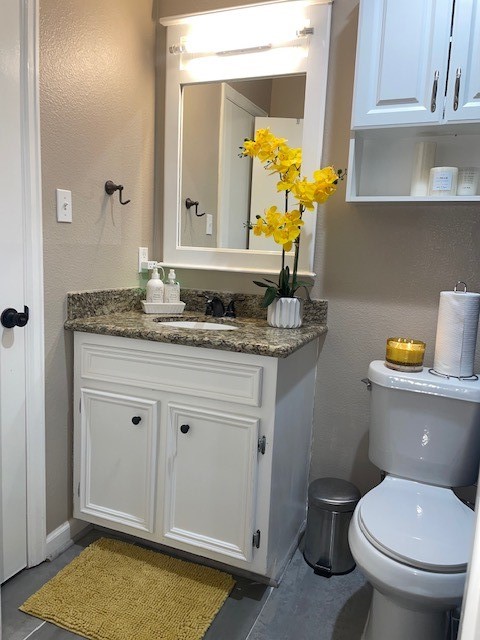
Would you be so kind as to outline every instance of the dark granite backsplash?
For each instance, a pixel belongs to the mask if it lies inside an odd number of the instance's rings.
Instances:
[[[142,310],[141,300],[145,298],[145,289],[141,288],[123,288],[119,289],[94,290],[79,292],[73,292],[67,293],[67,320],[73,320],[84,317],[109,315],[108,314],[138,309]]]
[[[141,310],[141,300],[145,299],[145,288],[123,288],[67,293],[67,320],[73,320],[84,317],[109,315],[108,314],[134,310]],[[241,294],[229,292],[218,292],[210,290],[204,290],[182,289],[181,294],[181,300],[186,303],[186,311],[204,313],[206,305],[206,299],[215,296],[220,297],[226,306],[231,300],[235,300],[236,313],[238,318],[266,318],[266,310],[260,306],[262,295],[256,294]],[[327,300],[312,300],[311,302],[305,301],[303,318],[305,323],[313,323],[326,324],[327,314]]]

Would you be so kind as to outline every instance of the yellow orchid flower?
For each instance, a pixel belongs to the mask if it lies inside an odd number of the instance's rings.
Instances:
[[[293,169],[298,175],[302,160],[302,150],[299,148],[291,148],[284,144],[279,146],[278,152],[272,163],[268,168],[272,173],[275,172],[284,175],[291,171]]]
[[[338,174],[332,166],[330,166],[314,171],[313,175],[315,182],[323,182],[332,184],[337,182],[339,178]]]
[[[299,210],[294,210],[277,216],[276,227],[273,233],[273,238],[276,243],[282,246],[285,251],[290,251],[292,246],[292,242],[298,238],[301,232],[301,227],[304,223],[301,218],[301,214]]]
[[[266,226],[264,221],[262,218],[258,218],[256,224],[251,227],[253,231],[253,232],[256,236],[260,236],[265,233],[264,232]]]
[[[243,148],[242,155],[252,157],[252,158],[257,156],[258,152],[259,146],[254,140],[246,140],[245,139]]]
[[[278,138],[272,134],[268,128],[265,129],[260,129],[256,131],[254,140],[245,140],[242,153],[245,156],[254,157],[258,157],[261,162],[273,162],[277,156],[279,148],[287,141],[282,138]]]
[[[290,251],[293,243],[289,237],[288,230],[284,229],[277,229],[273,235],[273,238],[276,243],[282,246],[285,251]]]
[[[285,224],[292,227],[300,227],[304,225],[304,221],[302,219],[300,210],[296,209],[285,213]],[[300,233],[300,228],[299,231]]]
[[[300,176],[300,171],[293,165],[281,176],[281,180],[277,184],[277,192],[286,191],[291,191],[294,185]]]
[[[301,176],[302,149],[288,147],[285,139],[276,137],[269,129],[257,129],[253,140],[244,140],[242,155],[260,159],[268,173],[278,175],[277,192],[285,192],[285,213],[281,213],[274,205],[266,210],[262,216],[258,215],[256,225],[249,225],[257,236],[273,237],[274,241],[282,247],[282,267],[280,272],[278,286],[273,286],[270,280],[254,283],[267,289],[261,306],[267,307],[277,297],[293,297],[297,289],[306,284],[297,280],[297,270],[301,231],[304,225],[302,214],[307,209],[314,212],[314,204],[324,202],[335,193],[338,180],[342,180],[346,176],[343,171],[336,172],[332,166],[322,168],[314,172],[312,182]],[[292,274],[285,262],[285,252],[290,252],[295,244]],[[296,199],[298,207],[288,211],[288,199],[290,195]]]
[[[302,205],[309,210],[314,210],[314,205],[313,205],[315,193],[315,183],[311,182],[304,178],[304,179],[296,181],[292,186],[291,191],[294,196],[299,202]]]
[[[315,186],[314,201],[320,203],[325,202],[329,197],[335,193],[336,189],[336,182],[338,181],[339,177],[334,168],[330,166],[316,171],[314,173]]]
[[[259,236],[263,235],[266,237],[270,237],[276,230],[282,226],[283,222],[283,215],[278,210],[276,206],[271,206],[265,213],[264,217],[260,216],[257,216],[257,222],[252,228],[255,235]]]
[[[265,217],[267,221],[267,223],[273,225],[277,225],[282,215],[278,210],[277,206],[273,205],[265,212]]]

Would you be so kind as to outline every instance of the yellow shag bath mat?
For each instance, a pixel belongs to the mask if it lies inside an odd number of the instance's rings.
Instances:
[[[24,603],[19,610],[54,623],[75,633],[94,640],[201,640],[235,583],[231,576],[220,571],[170,557],[155,551],[148,550],[120,541],[102,538],[92,544]]]

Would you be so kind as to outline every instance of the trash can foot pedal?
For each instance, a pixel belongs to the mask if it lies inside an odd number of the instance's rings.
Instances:
[[[327,565],[328,566],[324,566],[318,563],[314,565],[314,573],[323,577],[329,578],[333,575],[332,572],[332,567]]]

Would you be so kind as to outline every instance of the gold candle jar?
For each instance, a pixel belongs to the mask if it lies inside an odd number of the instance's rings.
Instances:
[[[403,338],[395,337],[393,338],[388,338],[386,344],[386,350],[385,363],[388,368],[406,372],[418,372],[422,370],[426,344],[421,341],[408,338]]]

